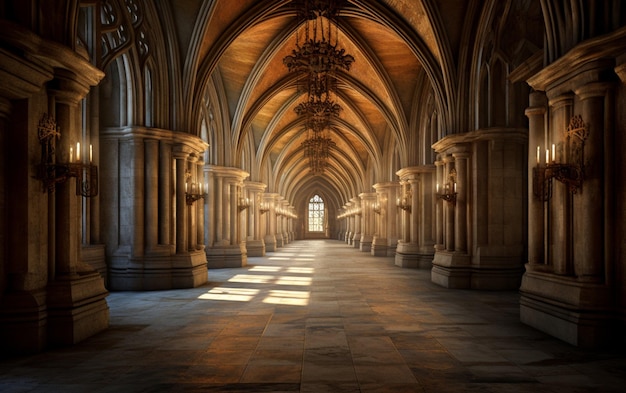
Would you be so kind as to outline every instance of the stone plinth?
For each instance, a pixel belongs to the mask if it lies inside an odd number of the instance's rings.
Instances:
[[[371,255],[376,256],[387,256],[388,246],[387,241],[388,240],[383,238],[379,238],[375,236],[372,242],[371,249]]]
[[[204,250],[197,250],[182,254],[166,255],[153,254],[144,256],[140,258],[130,258],[126,256],[117,255],[110,258],[110,290],[155,290],[189,288],[200,286],[207,282],[207,260]]]
[[[409,268],[428,269],[432,268],[432,263],[434,256],[434,249],[430,247],[431,252],[426,252],[426,250],[422,250],[418,244],[399,241],[396,249],[395,258],[395,265],[405,268]]]
[[[5,353],[17,353],[22,354],[35,353],[44,349],[47,343],[47,331],[46,290],[39,290],[37,291],[21,291],[4,293],[0,306],[0,345]]]
[[[207,265],[209,269],[222,268],[235,268],[247,266],[247,257],[246,244],[242,243],[241,245],[233,245],[215,246],[207,249],[206,253],[207,259]]]
[[[611,343],[611,337],[615,337],[612,327],[615,322],[611,312],[607,307],[610,302],[611,295],[609,287],[605,285],[578,281],[575,277],[559,276],[554,274],[527,270],[523,278],[521,287],[520,312],[521,322],[536,328],[573,345],[588,348],[595,348],[617,343]]]
[[[247,255],[250,257],[261,257],[265,255],[266,249],[265,244],[263,240],[247,240],[246,243]]]
[[[373,240],[373,237],[371,236],[366,235],[362,235],[360,240],[359,247],[360,251],[365,252],[371,252],[371,248]]]
[[[91,271],[69,276],[57,276],[54,282],[49,283],[47,292],[48,302],[48,340],[51,345],[69,345],[77,343],[109,327],[109,309],[105,299],[108,294],[99,273]]]

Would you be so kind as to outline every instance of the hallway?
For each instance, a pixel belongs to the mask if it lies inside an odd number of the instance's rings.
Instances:
[[[159,392],[163,391],[242,392],[453,392],[470,391],[493,392],[619,392],[626,386],[626,358],[623,353],[585,352],[519,323],[518,292],[488,292],[445,289],[430,282],[430,271],[398,268],[392,258],[376,258],[333,240],[296,241],[265,257],[249,258],[246,268],[209,270],[209,284],[195,289],[145,292],[112,292],[107,299],[111,315],[111,328],[73,347],[0,362],[0,392]]]

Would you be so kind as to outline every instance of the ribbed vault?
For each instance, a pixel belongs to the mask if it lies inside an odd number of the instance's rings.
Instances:
[[[445,88],[454,84],[442,77],[449,36],[457,37],[460,27],[441,26],[438,7],[413,0],[393,1],[351,0],[344,3],[338,23],[332,27],[338,38],[338,47],[356,58],[350,71],[338,71],[336,101],[342,108],[339,118],[332,120],[330,136],[335,143],[328,160],[329,168],[322,174],[310,174],[301,144],[306,138],[303,121],[293,110],[304,98],[298,87],[297,77],[289,73],[282,60],[295,46],[297,34],[303,35],[304,24],[298,21],[293,3],[289,1],[240,2],[221,0],[208,5],[203,3],[193,8],[198,15],[186,61],[188,65],[197,67],[195,81],[189,80],[189,98],[191,102],[220,107],[220,112],[228,117],[227,128],[213,130],[222,134],[223,145],[211,148],[216,156],[232,157],[229,161],[250,173],[250,180],[267,183],[269,192],[279,193],[295,206],[302,205],[318,187],[337,208],[362,192],[369,192],[373,183],[395,180],[395,171],[403,167],[419,164],[415,150],[430,151],[430,146],[419,146],[432,139],[413,136],[418,127],[414,113],[420,106],[423,95],[415,94],[416,90],[426,92],[437,107],[449,106],[451,92]],[[205,97],[205,90],[223,91],[217,102],[206,102],[193,97]],[[205,109],[191,105],[188,109],[205,114]],[[197,125],[189,125],[189,129],[198,129]],[[447,1],[438,3],[442,8]]]

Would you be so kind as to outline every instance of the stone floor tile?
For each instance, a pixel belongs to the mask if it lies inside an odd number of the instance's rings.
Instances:
[[[431,283],[429,270],[403,269],[395,266],[394,257],[374,257],[334,240],[293,242],[264,257],[250,257],[247,267],[209,270],[209,282],[202,287],[178,290],[141,292],[112,292],[107,299],[111,317],[109,329],[76,345],[29,356],[0,359],[0,392],[88,392],[92,393],[197,392],[266,392],[341,393],[424,392],[550,393],[625,392],[626,380],[626,355],[618,350],[584,351],[519,323],[519,292],[450,290]]]

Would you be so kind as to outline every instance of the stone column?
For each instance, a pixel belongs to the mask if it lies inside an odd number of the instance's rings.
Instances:
[[[420,183],[417,178],[410,178],[408,181],[408,187],[411,192],[410,205],[409,210],[405,212],[405,217],[408,222],[409,231],[407,239],[409,243],[419,243],[420,236],[418,223],[424,221],[420,219],[420,202],[419,204],[421,194]]]
[[[196,250],[204,250],[205,246],[204,238],[205,226],[204,227],[205,206],[207,206],[206,196],[200,199],[196,202],[196,216],[195,247]],[[207,181],[204,177],[204,162],[202,158],[199,158],[195,166],[196,173],[196,177],[198,181],[198,192],[206,195]]]
[[[395,265],[407,268],[431,268],[434,254],[433,223],[433,197],[434,191],[432,175],[434,171],[434,166],[429,165],[404,168],[397,172],[404,190],[400,198],[404,199],[410,189],[410,197],[405,202],[409,204],[410,208],[402,212],[404,219],[404,240],[399,241],[395,256]]]
[[[556,274],[567,275],[573,274],[571,249],[572,241],[569,229],[571,225],[571,196],[563,185],[552,179],[552,197],[548,205],[547,217],[548,235],[545,241],[547,249],[545,254],[551,263]],[[550,128],[550,132],[547,136],[545,145],[548,150],[552,143],[558,144],[563,138],[563,133],[567,126],[571,116],[574,99],[573,94],[567,93],[550,98],[549,103],[551,111],[552,124]]]
[[[529,120],[529,132],[528,177],[528,204],[529,208],[528,221],[528,262],[532,265],[541,265],[547,262],[544,257],[544,202],[539,198],[534,195],[533,182],[533,170],[538,168],[540,164],[542,155],[541,146],[545,146],[545,119],[547,100],[544,92],[531,92],[529,101],[530,105],[525,112]],[[539,152],[539,158],[537,158],[537,148]]]
[[[374,232],[374,215],[373,206],[376,200],[376,193],[361,193],[359,196],[361,200],[362,223],[361,236],[359,247],[360,251],[365,252],[371,252],[371,248]]]
[[[435,213],[436,219],[436,223],[435,250],[445,250],[444,241],[444,207],[445,202],[439,198],[436,202]],[[442,188],[444,183],[444,163],[441,159],[435,162],[436,170],[436,180],[435,191],[438,193],[442,192]]]
[[[469,154],[464,152],[462,153],[454,153],[453,156],[455,160],[455,166],[457,174],[456,194],[455,225],[455,251],[462,253],[468,253],[468,224],[467,220],[468,170],[467,162]]]
[[[351,202],[347,202],[344,206],[344,210],[346,211],[345,222],[346,220],[346,231],[344,240],[346,244],[350,244],[351,239],[353,235],[353,222],[351,218],[352,210],[352,204]]]
[[[455,250],[455,203],[446,202],[444,205],[445,229],[445,235],[444,242],[446,251],[451,252]],[[453,183],[451,185],[448,177],[454,166],[454,162],[451,156],[446,156],[444,159],[445,166],[444,177],[442,187],[445,188],[445,184],[449,184],[450,192],[453,192]]]
[[[54,345],[76,343],[108,327],[109,319],[109,310],[105,299],[107,292],[104,287],[104,282],[100,274],[79,259],[81,211],[75,190],[77,178],[70,178],[66,182],[56,184],[54,213],[55,249],[56,274],[55,279],[48,282],[47,293],[48,341]],[[77,127],[80,123],[80,111],[78,105],[88,92],[88,87],[81,84],[83,77],[69,71],[58,69],[55,84],[60,89],[52,92],[56,100],[56,112],[57,122],[62,134],[61,145],[57,144],[57,157],[69,158],[69,146],[75,146],[76,142],[81,141],[81,132]],[[88,162],[89,158],[82,155],[80,162]]]
[[[607,137],[604,133],[610,133],[613,128],[606,124],[606,112],[605,103],[611,88],[610,83],[600,82],[586,84],[575,91],[576,95],[580,98],[582,107],[582,118],[588,128],[589,132],[584,147],[584,160],[585,158],[583,192],[574,197],[574,236],[576,240],[574,247],[575,272],[578,279],[585,281],[599,282],[604,281],[604,236],[605,221],[604,208],[605,191],[604,182],[605,156],[610,147],[604,145],[605,139],[612,142],[612,137]]]
[[[209,268],[240,267],[247,265],[247,257],[246,242],[242,239],[243,217],[239,212],[238,199],[241,195],[240,189],[243,184],[243,180],[249,175],[244,171],[234,168],[214,166],[210,165],[206,168],[213,173],[215,187],[214,192],[208,195],[209,203],[212,204],[211,210],[215,212],[213,219],[208,221],[215,227],[215,240],[211,246],[205,248]]]
[[[283,238],[283,244],[287,245],[290,241],[289,237],[288,222],[288,217],[285,215],[288,213],[289,209],[289,203],[286,199],[281,201],[283,212],[283,214],[281,218],[281,223]]]
[[[163,141],[159,141],[159,155],[160,155],[158,176],[158,213],[159,235],[159,243],[163,245],[171,245],[173,242],[172,235],[173,231],[172,226],[171,180],[172,164],[172,148],[171,144]]]
[[[187,241],[188,251],[192,251],[196,249],[197,243],[197,217],[198,205],[202,205],[202,198],[187,206],[187,231],[188,237]],[[186,170],[188,171],[190,177],[186,183],[187,192],[194,193],[201,192],[197,189],[199,186],[199,182],[197,176],[198,172],[197,167],[197,156],[193,155],[189,155],[187,162],[187,166]]]
[[[159,194],[158,185],[159,151],[158,140],[154,139],[148,139],[144,141],[145,147],[145,193],[144,195],[145,205],[146,246],[148,251],[154,251],[158,243],[159,222],[159,215],[158,202]]]
[[[248,235],[246,241],[246,245],[248,256],[255,257],[265,255],[266,249],[265,243],[263,237],[261,223],[262,219],[261,208],[263,200],[263,191],[267,188],[265,184],[256,182],[246,181],[245,185],[251,205],[248,209]]]
[[[372,187],[376,190],[377,198],[380,208],[380,213],[377,217],[377,228],[372,243],[371,254],[375,256],[387,256],[387,251],[389,247],[389,242],[388,238],[389,234],[388,230],[389,224],[389,218],[388,218],[390,206],[389,187],[390,183],[377,183]],[[393,199],[391,203],[395,203],[395,199]]]
[[[186,160],[188,155],[188,153],[181,151],[175,151],[173,155],[176,165],[176,201],[175,205],[176,215],[176,254],[183,254],[188,251],[187,242],[187,228],[186,224],[187,218],[187,209],[185,191],[185,172],[187,164]]]
[[[361,218],[362,214],[362,208],[358,197],[351,199],[355,207],[354,212],[354,224],[355,232],[352,238],[352,244],[354,248],[360,248],[360,241],[362,234],[361,235],[362,229],[362,222]]]
[[[267,252],[275,252],[277,248],[277,241],[275,229],[276,227],[276,223],[274,201],[276,194],[270,193],[264,193],[263,196],[263,200],[265,207],[267,210],[264,215],[265,217],[266,231],[264,239],[264,244],[265,242]]]

